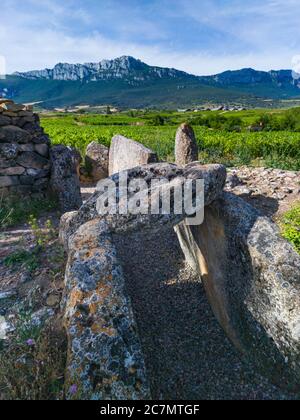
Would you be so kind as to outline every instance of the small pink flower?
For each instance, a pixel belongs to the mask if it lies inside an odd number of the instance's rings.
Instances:
[[[35,341],[32,339],[28,339],[26,342],[27,345],[31,347],[35,346]]]

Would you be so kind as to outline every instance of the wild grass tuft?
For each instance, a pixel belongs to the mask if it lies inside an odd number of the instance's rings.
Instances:
[[[43,213],[57,209],[57,203],[55,200],[45,199],[12,199],[4,198],[2,195],[0,198],[0,229],[4,229],[18,224],[26,222],[30,216],[37,217]]]
[[[300,201],[298,204],[285,214],[282,218],[281,224],[282,232],[283,236],[292,243],[298,253],[300,253]]]
[[[66,337],[62,328],[59,329],[52,325],[46,326],[44,329],[28,327],[29,323],[25,323],[18,326],[14,339],[10,340],[8,344],[4,344],[0,352],[0,391],[1,399],[10,400],[60,400],[64,399],[64,373],[66,362]]]

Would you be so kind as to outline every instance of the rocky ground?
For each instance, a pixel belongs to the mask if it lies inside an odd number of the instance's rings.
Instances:
[[[49,214],[46,219],[52,221],[52,225],[51,229],[45,228],[46,217],[40,218],[38,222],[40,227],[38,233],[27,224],[6,230],[0,234],[0,255],[1,261],[0,266],[1,290],[8,290],[13,294],[20,294],[21,289],[24,288],[24,292],[28,292],[28,288],[31,288],[33,284],[42,286],[48,284],[49,276],[53,281],[53,274],[56,279],[59,275],[61,280],[64,258],[63,251],[58,244],[57,236],[57,232],[59,217],[55,214]],[[21,250],[29,253],[19,257],[15,263],[12,257],[11,262],[9,257],[17,255]],[[43,235],[45,237],[46,243],[40,246],[40,251],[35,255],[38,247],[36,242],[42,240]],[[28,259],[31,253],[32,259]]]
[[[61,320],[60,304],[64,286],[65,254],[61,246],[58,242],[58,230],[59,214],[51,213],[42,216],[35,225],[25,224],[0,232],[0,385],[0,400],[9,397],[15,399],[43,399],[47,397],[55,398],[50,388],[56,383],[57,389],[54,393],[58,399],[61,394],[61,386],[64,374],[62,361],[66,352],[58,350],[64,348],[66,340]]]
[[[132,271],[135,275],[127,279],[140,329],[148,368],[150,373],[153,393],[156,398],[177,399],[185,398],[206,399],[295,399],[295,395],[283,392],[255,373],[255,368],[240,361],[239,357],[217,323],[208,304],[202,285],[182,264],[176,237],[165,239],[172,250],[167,255],[159,254],[161,262],[159,268],[165,272],[165,282],[158,281],[155,265],[160,247],[156,249],[150,239],[148,244],[151,251],[145,260],[144,277],[134,269],[135,259],[131,256]],[[52,213],[41,216],[37,228],[25,224],[0,232],[0,337],[17,328],[19,310],[25,306],[32,308],[30,318],[40,323],[49,320],[58,327],[55,334],[61,337],[60,304],[63,288],[65,256],[57,238],[57,230],[60,214]],[[276,170],[252,169],[247,167],[230,170],[226,189],[235,193],[259,209],[266,215],[276,219],[300,199],[300,173]],[[93,186],[87,184],[81,191],[86,200],[94,190]],[[5,390],[1,383],[0,392],[0,399],[4,397]],[[28,252],[14,259],[20,250]],[[40,243],[37,257],[35,253],[37,243]],[[47,219],[51,219],[51,226],[47,225]],[[33,255],[32,259],[28,258],[28,253]],[[2,371],[0,358],[0,376]],[[149,281],[143,282],[146,277]]]
[[[260,210],[264,214],[276,220],[280,215],[289,210],[294,203],[300,200],[300,176],[299,172],[286,171],[274,169],[242,167],[229,170],[228,179],[226,190],[234,193],[240,196],[252,205]]]

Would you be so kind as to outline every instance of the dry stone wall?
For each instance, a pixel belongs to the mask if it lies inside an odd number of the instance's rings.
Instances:
[[[33,113],[32,107],[19,104],[15,104],[12,100],[0,99],[0,196],[45,195],[48,189],[50,176],[50,168],[49,151],[50,141],[40,126],[38,115]]]

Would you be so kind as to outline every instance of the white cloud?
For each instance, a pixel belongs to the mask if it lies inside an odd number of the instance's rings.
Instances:
[[[299,22],[300,8],[300,4],[299,0],[253,0],[248,2],[240,0],[231,0],[226,2],[217,0],[201,0],[201,7],[196,7],[200,5],[198,0],[179,0],[181,5],[181,9],[180,13],[196,21],[200,24],[204,24],[213,31],[221,31],[224,35],[229,34],[235,38],[240,44],[240,49],[248,45],[254,51],[259,52],[274,49],[278,50],[288,49],[293,45],[299,45],[300,39]],[[229,44],[226,49],[227,53],[233,47]]]
[[[258,55],[249,53],[236,55],[227,54],[221,55],[215,55],[207,53],[185,53],[168,51],[158,46],[146,46],[137,44],[125,43],[110,40],[96,33],[86,37],[72,37],[53,30],[45,30],[37,36],[34,31],[22,29],[12,32],[8,28],[6,32],[9,36],[9,43],[1,44],[5,47],[0,49],[0,54],[6,58],[8,74],[14,71],[20,71],[52,67],[59,62],[81,63],[100,60],[106,58],[111,59],[123,55],[132,55],[152,65],[174,67],[192,73],[201,75],[217,73],[227,69],[237,69],[245,67],[253,67],[263,70],[286,68],[291,68],[292,57],[297,54],[297,50],[293,55],[286,51],[276,51],[276,55],[271,51],[267,54],[263,53]],[[21,41],[25,40],[32,40],[27,43]]]
[[[90,23],[95,21],[89,10],[74,6],[74,0],[67,0],[63,3],[47,0],[26,0],[22,10],[18,10],[14,0],[2,0],[0,36],[0,55],[5,56],[8,73],[49,67],[53,67],[58,62],[82,63],[126,55],[131,55],[153,65],[173,67],[192,73],[201,75],[218,73],[224,70],[251,67],[263,70],[290,68],[292,57],[300,53],[298,22],[300,2],[292,0],[268,0],[261,4],[255,0],[249,5],[236,0],[227,3],[222,7],[216,7],[219,2],[213,1],[201,0],[201,8],[195,6],[199,0],[177,0],[177,6],[166,10],[168,1],[162,1],[162,13],[168,13],[169,17],[185,16],[214,30],[218,30],[235,38],[241,46],[239,53],[228,44],[220,55],[214,48],[207,49],[200,41],[190,49],[188,44],[184,51],[177,48],[176,43],[168,42],[169,30],[159,27],[158,21],[143,19],[136,10],[128,10],[134,20],[122,19],[123,10],[107,9],[108,16],[103,14],[103,20],[109,16],[113,26],[118,26],[118,37],[113,37],[94,30],[86,30]],[[118,20],[113,18],[115,12],[119,12]],[[26,2],[31,8],[23,8]],[[139,34],[143,35],[142,42]]]

